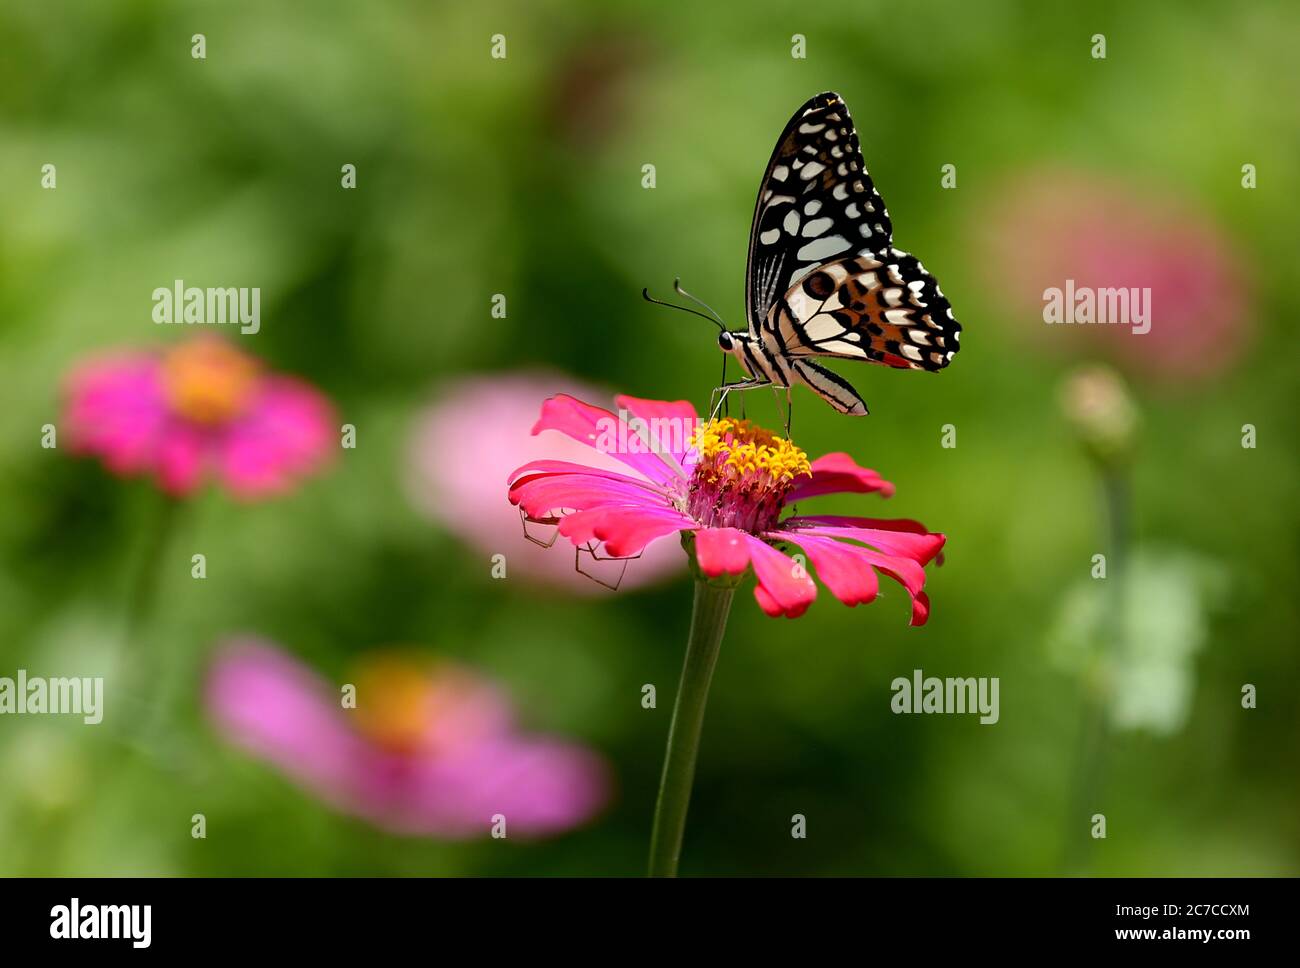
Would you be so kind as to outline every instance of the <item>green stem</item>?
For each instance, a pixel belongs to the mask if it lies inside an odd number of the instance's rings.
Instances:
[[[145,629],[152,614],[163,572],[163,566],[170,540],[175,530],[181,504],[179,500],[167,496],[158,511],[130,591],[126,609],[125,640],[129,658],[129,680],[135,709],[126,716],[125,735],[130,738],[143,732],[157,711],[157,703],[150,699],[150,682],[156,683],[159,658],[147,645]]]
[[[1085,681],[1085,702],[1067,831],[1066,873],[1089,874],[1092,842],[1081,837],[1079,826],[1100,807],[1104,784],[1109,733],[1108,718],[1115,666],[1125,647],[1126,584],[1128,580],[1129,512],[1129,484],[1123,468],[1105,467],[1100,474],[1108,537],[1107,575],[1109,602],[1097,667],[1093,669],[1092,681]]]
[[[655,812],[649,857],[649,876],[676,877],[708,694],[735,590],[734,584],[714,584],[700,576],[696,578],[691,625],[679,687],[675,702]]]

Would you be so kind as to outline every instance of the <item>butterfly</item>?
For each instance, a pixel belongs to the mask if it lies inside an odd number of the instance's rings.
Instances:
[[[843,98],[828,91],[809,99],[791,118],[780,135],[760,185],[751,226],[746,273],[746,331],[728,331],[719,319],[718,348],[736,359],[748,379],[722,386],[721,391],[804,385],[842,414],[866,415],[864,400],[845,379],[814,361],[818,357],[861,360],[897,368],[938,371],[948,365],[959,348],[960,326],[938,284],[916,257],[893,247],[893,227],[887,210],[866,169],[857,134]]]

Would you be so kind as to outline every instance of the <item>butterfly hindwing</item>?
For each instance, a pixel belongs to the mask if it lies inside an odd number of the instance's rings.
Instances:
[[[769,344],[775,343],[783,355],[792,358],[818,356],[860,359],[900,368],[936,370],[946,367],[959,348],[960,326],[953,317],[951,306],[934,279],[914,256],[891,247],[883,252],[850,256],[819,265],[800,279],[772,306],[764,325]]]
[[[859,251],[886,251],[892,243],[892,227],[884,202],[874,187],[861,154],[858,136],[842,98],[828,91],[809,100],[795,113],[780,136],[761,183],[751,229],[747,271],[747,314],[751,333],[757,336],[774,303],[814,267]]]

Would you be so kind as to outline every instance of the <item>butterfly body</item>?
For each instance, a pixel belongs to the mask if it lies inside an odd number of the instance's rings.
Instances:
[[[894,247],[890,216],[866,169],[855,130],[842,98],[830,91],[810,99],[792,116],[776,145],[761,183],[751,228],[746,277],[747,331],[720,333],[719,348],[735,357],[749,379],[734,387],[805,385],[840,412],[856,415],[868,413],[862,398],[846,380],[813,361],[815,357],[855,359],[903,369],[939,370],[946,367],[958,350],[960,327],[934,278],[915,257]]]

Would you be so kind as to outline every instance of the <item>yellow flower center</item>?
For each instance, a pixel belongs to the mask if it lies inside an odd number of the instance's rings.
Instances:
[[[714,479],[729,478],[737,479],[747,475],[765,476],[772,483],[794,480],[798,476],[812,474],[806,453],[791,442],[745,420],[725,417],[700,426],[692,435],[690,444],[699,451],[701,465]]]
[[[412,753],[426,750],[430,744],[430,730],[435,704],[435,689],[428,664],[402,654],[380,654],[368,658],[359,666],[352,680],[356,688],[356,707],[354,713],[358,727],[380,745],[395,752]]]
[[[356,706],[350,710],[357,728],[376,744],[393,753],[409,755],[440,753],[501,733],[509,724],[509,708],[494,688],[471,671],[451,661],[398,647],[370,653],[357,665],[352,682],[356,689]]]
[[[170,406],[180,415],[197,423],[212,425],[228,422],[243,413],[251,400],[258,378],[259,367],[256,361],[220,338],[200,337],[186,342],[168,352],[164,358],[162,370],[164,389]]]
[[[710,527],[733,527],[759,534],[776,525],[786,497],[798,477],[811,475],[811,468],[806,453],[791,442],[745,420],[723,418],[698,427],[689,442],[699,455],[689,488],[687,510],[698,522]]]

